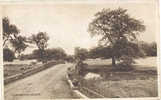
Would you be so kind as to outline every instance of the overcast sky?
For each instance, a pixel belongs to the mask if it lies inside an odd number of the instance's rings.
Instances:
[[[122,3],[118,4],[110,3],[98,3],[100,4],[92,3],[84,3],[86,4],[78,3],[73,4],[67,3],[62,4],[58,3],[55,3],[57,4],[40,5],[42,4],[36,5],[20,5],[4,6],[3,11],[3,16],[8,16],[12,24],[16,24],[17,26],[20,30],[22,35],[27,36],[31,36],[31,34],[36,34],[41,31],[43,32],[47,32],[50,38],[49,43],[48,41],[49,47],[50,48],[61,47],[69,54],[73,54],[75,46],[76,47],[89,48],[93,47],[97,45],[97,38],[91,38],[89,33],[87,32],[88,26],[94,16],[94,14],[100,11],[104,8],[108,8],[115,9],[119,7],[126,9],[128,9],[128,13],[133,17],[142,21],[144,21],[144,25],[146,26],[146,31],[140,35],[140,39],[147,42],[152,42],[156,40],[156,34],[158,34],[158,22],[157,8],[155,3],[135,3],[137,4],[131,3]],[[35,48],[27,48],[24,53],[29,53]]]

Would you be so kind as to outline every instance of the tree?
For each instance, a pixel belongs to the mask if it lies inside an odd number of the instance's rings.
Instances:
[[[142,50],[143,50],[144,54],[144,55],[149,56],[157,56],[157,46],[156,42],[148,43],[147,43],[143,41],[139,41],[139,45]]]
[[[25,37],[21,36],[17,36],[17,38],[11,40],[11,43],[14,48],[14,52],[19,54],[17,55],[20,56],[21,52],[23,52],[26,48],[28,45],[25,43],[26,39]]]
[[[117,55],[120,54],[121,54],[121,56],[125,55],[123,51],[125,51],[124,50],[129,52],[128,54],[132,54],[130,52],[136,52],[129,46],[131,42],[132,43],[137,43],[137,35],[139,35],[139,33],[145,31],[145,27],[142,23],[142,22],[131,17],[127,14],[127,10],[125,9],[119,8],[114,10],[108,9],[104,9],[101,11],[95,14],[95,18],[93,20],[89,25],[88,31],[90,32],[91,36],[101,35],[101,39],[99,41],[102,45],[106,46],[110,46],[112,50],[112,65],[115,66],[115,61],[121,57],[119,56]],[[124,46],[123,50],[119,47],[121,47]],[[126,57],[128,57],[127,55]],[[121,52],[123,53],[120,53]]]
[[[89,57],[92,58],[101,58],[99,57],[104,58],[111,58],[112,57],[111,52],[112,52],[110,47],[105,47],[101,45],[98,46],[93,48],[92,47],[89,51]]]
[[[6,42],[11,40],[15,39],[20,32],[20,31],[17,27],[16,25],[12,24],[10,24],[10,22],[8,18],[9,17],[5,17],[2,19],[3,27],[3,46],[5,46]]]
[[[44,56],[45,58],[45,50],[47,47],[47,43],[49,39],[49,38],[46,32],[39,32],[39,33],[35,35],[34,33],[29,39],[31,42],[32,43],[36,44],[37,48],[38,46],[39,52],[39,57],[40,59],[38,60],[42,60],[44,63],[45,59]]]
[[[151,49],[151,56],[157,56],[157,43],[156,42],[152,42],[150,45]]]
[[[3,59],[4,61],[8,61],[12,62],[13,61],[15,57],[14,53],[11,49],[7,48],[4,48],[3,51]]]
[[[73,55],[67,55],[65,58],[66,61],[69,62],[73,63],[74,61],[75,60]]]
[[[47,49],[45,50],[45,54],[43,56],[44,59],[47,60],[61,60],[59,59],[64,60],[65,59],[67,55],[63,49],[61,48],[50,48],[52,49]],[[41,51],[39,49],[35,49],[37,50],[34,50],[32,54],[33,56],[34,57],[38,59],[40,56],[39,56]]]
[[[14,49],[14,53],[18,53],[19,56],[21,52],[25,50],[27,46],[26,42],[26,38],[20,35],[20,31],[17,27],[16,25],[10,23],[9,19],[7,18],[9,17],[5,17],[2,19],[3,27],[3,48],[5,46],[7,42],[11,43],[11,44]]]
[[[50,60],[54,59],[57,60],[61,59],[64,60],[65,59],[67,55],[64,50],[65,49],[59,48],[50,48],[52,49],[47,49],[46,52],[46,59]]]
[[[75,58],[81,60],[85,60],[88,56],[88,50],[84,48],[76,47],[74,53],[75,54]]]

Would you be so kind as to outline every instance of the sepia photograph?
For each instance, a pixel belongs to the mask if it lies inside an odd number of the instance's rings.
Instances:
[[[36,3],[23,3],[5,4],[1,6],[2,10],[2,27],[3,43],[2,41],[3,59],[4,100],[32,100],[67,99],[80,99],[113,98],[158,98],[159,95],[158,90],[159,86],[158,84],[159,72],[158,74],[159,65],[158,61],[159,51],[159,13],[158,0],[145,1],[143,2],[70,2]]]

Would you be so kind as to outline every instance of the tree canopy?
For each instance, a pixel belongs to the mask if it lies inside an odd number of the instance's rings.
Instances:
[[[44,64],[47,60],[45,58],[46,53],[45,49],[46,49],[48,44],[47,43],[49,39],[49,38],[46,32],[40,32],[37,34],[33,34],[29,39],[30,42],[36,44],[36,45],[38,48],[38,53],[39,57],[38,60],[42,61]]]
[[[98,46],[93,48],[92,47],[89,51],[89,58],[106,58],[107,59],[112,57],[111,52],[112,52],[110,47],[105,47],[101,45]]]
[[[8,17],[4,17],[2,20],[3,26],[3,46],[5,49],[6,43],[10,43],[11,45],[14,49],[14,53],[18,53],[19,56],[21,52],[25,50],[28,45],[26,43],[26,38],[23,36],[21,36],[20,31],[16,25],[10,23],[10,21]]]
[[[112,49],[112,64],[115,65],[115,58],[120,58],[119,54],[124,55],[125,55],[124,53],[130,52],[126,55],[132,55],[130,54],[136,52],[132,46],[129,46],[133,43],[137,43],[137,35],[139,35],[139,33],[145,31],[145,27],[141,21],[136,19],[129,16],[126,9],[119,8],[114,10],[108,9],[104,9],[101,11],[95,14],[95,17],[89,25],[89,26],[88,30],[91,35],[91,36],[95,36],[100,35],[101,37],[102,38],[98,41],[103,45],[106,46],[110,46]]]
[[[3,46],[5,46],[6,42],[11,40],[15,39],[20,32],[20,31],[17,27],[16,25],[10,23],[9,19],[7,18],[9,17],[5,17],[2,19],[3,27]]]
[[[12,62],[15,58],[15,54],[14,53],[11,49],[7,48],[3,48],[3,60],[6,61]]]
[[[88,56],[88,50],[84,48],[76,47],[74,51],[75,58],[81,60],[85,60]]]
[[[145,56],[157,56],[157,43],[155,42],[149,43],[143,42],[145,41],[140,41],[139,44],[139,46],[142,50]]]
[[[24,51],[28,45],[25,43],[26,39],[26,37],[20,36],[16,36],[18,37],[10,41],[12,45],[14,48],[14,52],[19,54],[20,56],[20,53]]]
[[[50,48],[52,49],[47,49],[46,52],[46,59],[50,60],[54,59],[57,60],[61,59],[65,59],[65,58],[67,55],[64,49],[60,48]]]
[[[30,38],[31,43],[37,44],[35,45],[39,48],[37,49],[44,50],[46,47],[47,49],[47,43],[49,39],[49,38],[46,32],[40,32],[37,34],[33,34]]]

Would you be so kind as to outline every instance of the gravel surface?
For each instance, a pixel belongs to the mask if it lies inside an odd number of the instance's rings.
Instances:
[[[71,64],[60,64],[58,65],[57,65],[45,70],[38,73],[30,76],[26,78],[12,83],[4,86],[4,90],[5,100],[31,100],[29,99],[35,100],[46,99],[63,98],[77,98],[72,92],[69,86],[66,81],[65,77],[67,68],[71,66]]]

